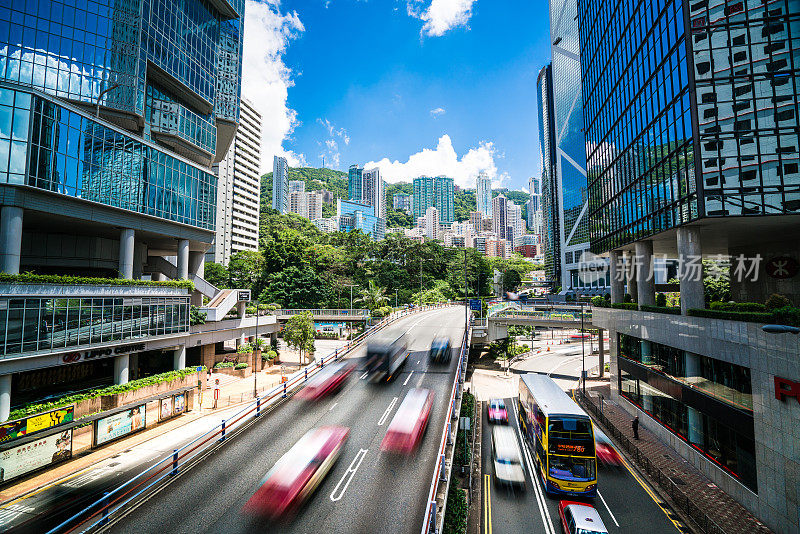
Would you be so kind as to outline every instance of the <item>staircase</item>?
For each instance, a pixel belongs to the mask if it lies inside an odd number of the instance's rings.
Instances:
[[[196,274],[190,274],[190,278],[198,292],[211,299],[209,303],[199,307],[199,311],[206,313],[206,321],[218,321],[224,318],[231,309],[238,304],[239,289],[227,289],[221,290]],[[149,256],[144,271],[159,272],[171,279],[177,279],[178,273],[176,264],[163,256]]]

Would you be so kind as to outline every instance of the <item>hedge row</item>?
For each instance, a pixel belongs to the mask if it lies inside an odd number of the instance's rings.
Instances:
[[[197,371],[195,367],[188,367],[181,370],[167,372],[131,381],[125,384],[108,386],[91,390],[81,393],[64,396],[45,403],[32,404],[13,410],[9,416],[9,420],[19,419],[27,416],[48,411],[56,408],[107,395],[134,391],[145,387],[183,378]]]
[[[768,323],[772,322],[773,314],[764,312],[747,312],[727,311],[704,309],[688,309],[688,315],[692,316],[728,320],[750,322]]]
[[[167,287],[194,289],[194,283],[188,280],[151,281],[143,280],[132,280],[116,278],[85,277],[73,276],[49,275],[42,275],[31,273],[14,274],[0,273],[0,283],[17,284],[46,284],[69,285],[97,285],[130,286]]]
[[[442,534],[463,534],[466,532],[467,524],[468,508],[465,494],[458,484],[451,482],[448,492],[446,510],[442,530]]]
[[[624,309],[628,310],[637,311],[639,309],[637,304],[632,302],[625,302],[623,303],[615,303],[611,304],[611,307],[617,309]]]
[[[678,315],[682,314],[680,307],[655,306],[649,305],[640,305],[639,308],[641,311],[645,311]]]

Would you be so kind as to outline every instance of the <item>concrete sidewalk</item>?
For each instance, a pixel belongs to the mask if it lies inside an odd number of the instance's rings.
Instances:
[[[659,488],[671,498],[673,505],[686,516],[703,532],[710,534],[743,534],[766,533],[772,532],[745,508],[731,497],[648,430],[639,426],[639,440],[633,440],[632,416],[620,406],[610,400],[609,384],[597,385],[587,382],[587,398],[576,394],[576,399],[599,421],[608,433],[635,461],[639,469],[651,477]]]

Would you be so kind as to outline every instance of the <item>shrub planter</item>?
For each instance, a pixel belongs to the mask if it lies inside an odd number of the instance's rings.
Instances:
[[[218,368],[214,369],[214,374],[223,374],[243,378],[247,377],[252,375],[252,370],[249,366],[248,368],[242,369],[237,370],[233,368]],[[214,378],[212,374],[212,384]]]
[[[88,415],[103,411],[102,404],[102,397],[94,397],[96,398],[86,399],[74,404],[74,421]]]
[[[198,375],[196,372],[181,378],[177,378],[173,380],[159,384],[144,387],[131,391],[101,396],[101,411],[112,409],[129,404],[133,404],[138,400],[185,387],[197,385]]]

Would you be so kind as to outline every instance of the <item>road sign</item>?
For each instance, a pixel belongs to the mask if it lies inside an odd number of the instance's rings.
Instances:
[[[482,304],[480,299],[470,299],[470,310],[479,311],[481,311],[481,304]]]
[[[471,430],[470,425],[471,421],[469,417],[461,417],[459,423],[459,428],[463,430],[467,430],[467,431]]]
[[[196,368],[196,372],[198,372],[198,373],[202,371],[202,366],[197,366]]]

